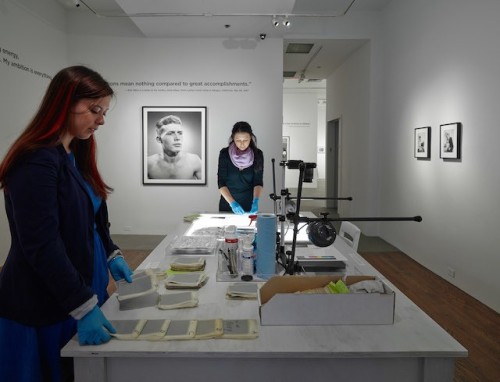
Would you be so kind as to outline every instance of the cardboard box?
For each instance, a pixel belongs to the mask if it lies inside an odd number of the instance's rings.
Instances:
[[[358,325],[393,324],[394,318],[395,293],[387,284],[383,282],[385,293],[316,294],[298,294],[294,292],[323,287],[331,281],[336,282],[344,276],[327,276],[276,276],[267,281],[259,290],[259,309],[261,325]],[[359,281],[379,279],[374,276],[347,276],[344,281],[348,286]]]

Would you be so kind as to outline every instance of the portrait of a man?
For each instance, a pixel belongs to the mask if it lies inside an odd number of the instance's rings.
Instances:
[[[454,123],[449,123],[440,125],[440,157],[444,159],[461,159],[461,145],[462,125],[459,121]]]
[[[149,108],[143,107],[144,148],[143,179],[144,184],[205,184],[205,114],[205,108],[166,108]]]

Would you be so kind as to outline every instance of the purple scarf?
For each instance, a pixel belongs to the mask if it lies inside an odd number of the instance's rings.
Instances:
[[[250,145],[246,150],[242,151],[237,148],[233,141],[229,146],[228,150],[230,158],[232,162],[235,166],[241,170],[249,167],[253,164],[254,158],[254,153]]]

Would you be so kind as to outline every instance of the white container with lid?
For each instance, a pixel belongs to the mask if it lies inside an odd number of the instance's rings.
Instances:
[[[242,257],[241,255],[242,269],[242,274],[245,275],[253,275],[254,271],[253,247],[252,243],[245,242],[243,246]]]

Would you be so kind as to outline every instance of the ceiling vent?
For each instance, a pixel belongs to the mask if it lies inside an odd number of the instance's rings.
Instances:
[[[289,43],[286,50],[286,53],[299,54],[306,54],[310,53],[311,49],[313,48],[314,44],[310,43]]]

